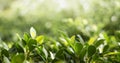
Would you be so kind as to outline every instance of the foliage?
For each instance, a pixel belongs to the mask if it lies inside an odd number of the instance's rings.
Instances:
[[[40,63],[38,62],[43,63],[82,63],[115,63],[113,62],[119,63],[120,55],[120,46],[118,41],[120,41],[115,37],[119,37],[117,36],[109,36],[104,32],[100,33],[100,36],[97,36],[97,38],[90,37],[90,39],[89,40],[85,42],[80,35],[69,37],[66,34],[62,33],[61,32],[61,36],[57,37],[60,40],[54,40],[54,39],[43,35],[37,36],[36,33],[35,29],[32,27],[31,27],[30,31],[30,35],[29,33],[25,33],[21,38],[18,34],[18,40],[14,42],[10,43],[7,44],[7,43],[0,41],[0,62],[3,63]],[[76,37],[79,36],[79,38]]]
[[[8,41],[12,39],[14,39],[15,35],[14,33],[18,33],[21,35],[25,32],[27,31],[28,32],[30,27],[33,26],[34,26],[39,33],[37,34],[43,34],[49,36],[55,37],[55,35],[59,36],[59,35],[56,30],[61,30],[66,32],[67,34],[68,32],[69,37],[73,35],[80,34],[83,38],[86,37],[88,37],[84,39],[89,39],[90,36],[92,36],[97,33],[100,33],[103,27],[107,31],[111,33],[109,34],[114,34],[114,30],[119,30],[120,27],[119,26],[120,12],[119,14],[120,8],[120,0],[114,0],[116,1],[110,0],[90,0],[92,1],[86,0],[87,1],[79,0],[61,0],[57,1],[53,0],[49,1],[50,0],[34,0],[36,1],[30,0],[8,0],[0,0],[0,36],[4,41]],[[107,23],[111,23],[109,24],[107,26]]]
[[[120,33],[120,25],[119,27],[120,21],[120,0],[8,0],[0,0],[0,63],[120,63]],[[30,31],[29,33],[29,29],[30,27]]]

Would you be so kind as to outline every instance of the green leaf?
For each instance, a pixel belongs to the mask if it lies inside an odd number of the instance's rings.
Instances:
[[[10,63],[9,59],[5,56],[4,55],[3,62],[4,63]]]
[[[96,39],[95,37],[91,37],[89,41],[88,42],[89,45],[92,45]]]
[[[103,38],[104,36],[103,40],[104,38],[106,42],[110,42],[109,35],[108,37],[107,33],[103,33]]]
[[[99,39],[101,40],[96,41],[95,45],[94,43],[95,47],[97,47],[104,43],[105,40],[103,39]]]
[[[0,40],[0,47],[5,48],[3,49],[9,50],[9,48],[5,42],[1,42]]]
[[[67,46],[69,45],[66,39],[65,38],[61,38],[60,36],[60,41],[62,45]]]
[[[30,51],[32,51],[35,47],[37,44],[36,40],[32,39],[29,39],[28,46]]]
[[[103,49],[103,52],[105,52],[109,49],[109,45],[105,45]]]
[[[36,50],[39,55],[42,51],[42,46],[38,46],[40,47],[37,46],[37,49],[38,50]]]
[[[19,34],[17,32],[16,35],[17,36],[20,41],[21,39],[21,38]]]
[[[65,38],[69,45],[74,48],[75,38],[75,36],[70,37],[72,38]]]
[[[5,49],[3,49],[1,53],[3,53],[1,54],[7,57],[9,57],[9,52]]]
[[[51,52],[49,52],[50,54],[51,59],[53,60],[55,57],[55,55]]]
[[[74,56],[74,50],[70,47],[68,47],[63,50],[68,54],[72,56]]]
[[[25,47],[28,42],[29,41],[25,41],[23,38],[22,40],[22,46],[24,46]]]
[[[24,53],[24,49],[22,47],[22,45],[21,47],[18,43],[16,44],[15,45],[17,49],[17,52],[22,53]]]
[[[23,63],[25,59],[25,58],[24,54],[20,54],[16,55],[12,58],[11,63]]]
[[[58,50],[55,56],[57,58],[62,58],[63,60],[63,56],[62,56],[64,49],[60,49],[59,52]]]
[[[90,57],[95,54],[96,50],[95,46],[91,45],[88,47],[88,57]]]
[[[99,54],[94,54],[92,58],[93,61],[97,61],[95,60],[99,59]]]
[[[44,36],[38,36],[36,39],[36,41],[40,44],[42,44],[44,39]]]
[[[75,36],[72,36],[71,39],[71,43],[72,45],[75,41]]]
[[[24,33],[23,37],[26,42],[28,42],[30,37],[28,33]]]
[[[32,26],[30,29],[30,34],[33,39],[35,39],[36,35],[36,31]]]
[[[47,50],[43,47],[43,50],[42,48],[44,55],[45,53],[45,57],[47,60],[48,54]]]
[[[80,54],[81,50],[82,50],[83,46],[80,42],[76,42],[74,45],[74,49],[77,54]]]
[[[24,33],[22,41],[22,45],[25,46],[27,45],[25,44],[28,44],[30,37],[28,33]]]
[[[80,42],[83,44],[85,43],[85,42],[81,36],[82,35],[77,35],[77,37],[78,37]]]
[[[30,62],[26,60],[25,59],[23,63],[30,63]]]
[[[105,54],[104,55],[104,56],[115,55],[120,55],[120,52],[109,52]]]
[[[85,47],[81,50],[80,55],[81,56],[79,56],[81,60],[83,60],[85,56],[87,51],[87,47]]]

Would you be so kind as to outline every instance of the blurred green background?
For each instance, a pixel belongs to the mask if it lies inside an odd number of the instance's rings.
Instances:
[[[116,31],[119,31],[120,29],[120,0],[0,0],[0,36],[2,40],[6,41],[13,40],[16,38],[15,34],[18,33],[18,34],[22,34],[25,32],[29,32],[30,27],[34,27],[36,30],[38,35],[39,34],[40,34],[56,38],[56,36],[58,36],[60,35],[59,31],[62,31],[66,33],[70,36],[79,34],[85,39],[89,39],[90,36],[94,36],[103,31],[107,32],[110,35],[114,35]]]

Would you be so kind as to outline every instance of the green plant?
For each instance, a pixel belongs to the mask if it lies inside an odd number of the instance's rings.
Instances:
[[[74,36],[73,35],[70,39],[65,33],[61,33],[61,36],[57,38],[59,38],[59,40],[55,40],[49,37],[43,36],[44,35],[37,36],[35,29],[32,27],[31,26],[30,33],[31,34],[25,33],[22,38],[18,35],[17,34],[18,39],[19,40],[11,43],[10,42],[11,47],[10,48],[8,43],[8,45],[4,42],[0,41],[0,62],[3,63],[40,63],[38,62],[45,63],[114,63],[115,62],[119,63],[120,61],[120,49],[119,42],[117,42],[117,40],[115,36],[109,36],[105,33],[101,33],[100,36],[90,37],[92,38],[88,39],[90,40],[85,42],[80,35]]]

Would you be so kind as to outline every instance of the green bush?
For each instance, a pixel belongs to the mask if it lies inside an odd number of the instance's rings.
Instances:
[[[90,39],[86,41],[79,35],[75,36],[69,37],[64,33],[61,32],[61,36],[57,36],[58,40],[56,40],[51,37],[49,37],[41,35],[40,36],[36,35],[36,32],[34,28],[32,27],[31,27],[30,31],[30,35],[29,33],[24,33],[23,37],[20,37],[17,33],[18,40],[10,43],[6,43],[1,40],[0,43],[0,62],[3,63],[119,63],[120,61],[120,43],[118,42],[119,40],[115,37],[120,37],[118,36],[109,36],[104,32],[100,33],[99,36],[96,36],[90,37]]]

